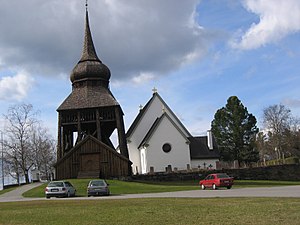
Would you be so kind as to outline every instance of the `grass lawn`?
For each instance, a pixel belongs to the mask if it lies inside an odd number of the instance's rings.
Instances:
[[[159,182],[128,182],[116,180],[107,180],[110,185],[110,190],[112,195],[126,194],[143,193],[152,193],[173,191],[192,190],[199,189],[198,181],[193,181]],[[236,180],[233,188],[252,187],[261,187],[289,185],[300,185],[300,182],[282,181],[270,181]],[[86,189],[88,183],[91,179],[68,179],[75,187],[77,191],[76,196],[87,196]],[[47,183],[44,184],[29,191],[23,194],[24,197],[45,197],[44,190],[47,185]]]
[[[161,198],[157,199],[138,199],[116,200],[70,200],[48,201],[44,200],[38,201],[20,202],[0,203],[0,224],[21,224],[25,225],[46,224],[57,224],[61,225],[68,224],[87,224],[91,225],[96,224],[140,225],[155,224],[163,225],[174,224],[178,225],[201,224],[220,224],[224,225],[245,224],[273,224],[300,224],[300,198],[211,198],[207,199],[169,198]]]
[[[172,183],[174,184],[158,183],[152,183],[128,182],[116,180],[106,180],[109,184],[111,194],[114,195],[124,194],[145,193],[152,193],[172,191],[190,190],[194,190],[200,188],[196,184],[192,184],[188,183],[184,184]],[[86,190],[88,183],[91,179],[68,179],[73,185],[77,191],[76,196],[87,196]],[[47,185],[46,183],[29,191],[23,194],[24,197],[45,197],[44,190]]]

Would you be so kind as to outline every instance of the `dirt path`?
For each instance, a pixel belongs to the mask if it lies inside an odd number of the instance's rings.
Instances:
[[[37,183],[33,183],[20,186],[13,190],[5,193],[1,195],[0,196],[0,202],[15,201],[21,201],[25,199],[27,199],[22,196],[23,193],[29,190],[38,186],[42,185],[44,183],[38,182]]]

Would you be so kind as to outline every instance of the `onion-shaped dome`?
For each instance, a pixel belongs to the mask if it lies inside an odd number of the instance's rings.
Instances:
[[[96,53],[92,38],[92,37],[89,25],[88,11],[86,11],[86,20],[85,33],[83,50],[81,58],[77,65],[74,68],[71,73],[70,78],[70,79],[72,83],[73,84],[80,81],[87,80],[99,80],[103,81],[108,84],[111,74],[109,69],[106,65],[101,62]]]
[[[109,68],[104,64],[99,61],[85,61],[81,62],[81,60],[74,68],[70,76],[70,79],[72,83],[80,81],[89,79],[90,80],[98,80],[109,81],[111,75],[110,72]]]

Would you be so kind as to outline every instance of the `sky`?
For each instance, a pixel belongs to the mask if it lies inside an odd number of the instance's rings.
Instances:
[[[300,0],[294,0],[129,0],[89,0],[88,5],[90,26],[97,55],[111,70],[110,88],[123,110],[126,131],[138,114],[140,105],[145,105],[152,96],[152,88],[156,88],[161,96],[190,132],[193,136],[204,135],[209,128],[217,110],[225,106],[229,96],[237,96],[258,121],[258,127],[263,128],[262,119],[263,109],[273,104],[283,104],[289,108],[294,116],[300,116],[300,72],[299,68],[300,50]],[[35,110],[39,111],[39,118],[55,138],[57,134],[57,108],[71,92],[70,72],[80,59],[83,43],[85,15],[85,0],[48,0],[0,1],[0,114],[5,114],[10,106],[23,103],[32,104]],[[0,129],[5,125],[2,117]]]

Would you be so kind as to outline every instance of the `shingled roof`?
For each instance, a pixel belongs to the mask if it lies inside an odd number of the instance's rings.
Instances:
[[[115,106],[119,105],[119,104],[112,94],[109,89],[102,87],[95,86],[91,87],[84,86],[84,87],[77,88],[73,89],[72,93],[67,97],[57,110],[57,111],[75,109],[79,109],[90,108],[108,106]]]
[[[85,30],[83,48],[81,57],[79,61],[75,66],[70,75],[70,79],[72,83],[72,92],[64,101],[59,107],[56,111],[75,109],[93,108],[97,107],[114,106],[118,106],[119,104],[109,89],[110,69],[105,65],[104,65],[98,57],[94,46],[90,29],[89,24],[88,12],[86,9],[86,15]]]
[[[103,85],[108,88],[108,83],[111,75],[110,72],[109,68],[104,64],[101,61],[98,57],[96,53],[96,52],[92,38],[92,36],[89,25],[88,12],[86,9],[86,15],[85,30],[83,48],[81,57],[79,61],[72,71],[70,77],[72,84],[88,80],[91,80],[96,81],[94,80],[103,81],[99,84]]]
[[[213,140],[213,143],[214,149],[209,149],[207,143],[207,136],[203,136],[205,137],[188,137],[188,139],[190,142],[190,151],[191,159],[208,159],[219,158],[220,156],[219,152],[216,146],[217,146],[215,142]]]

